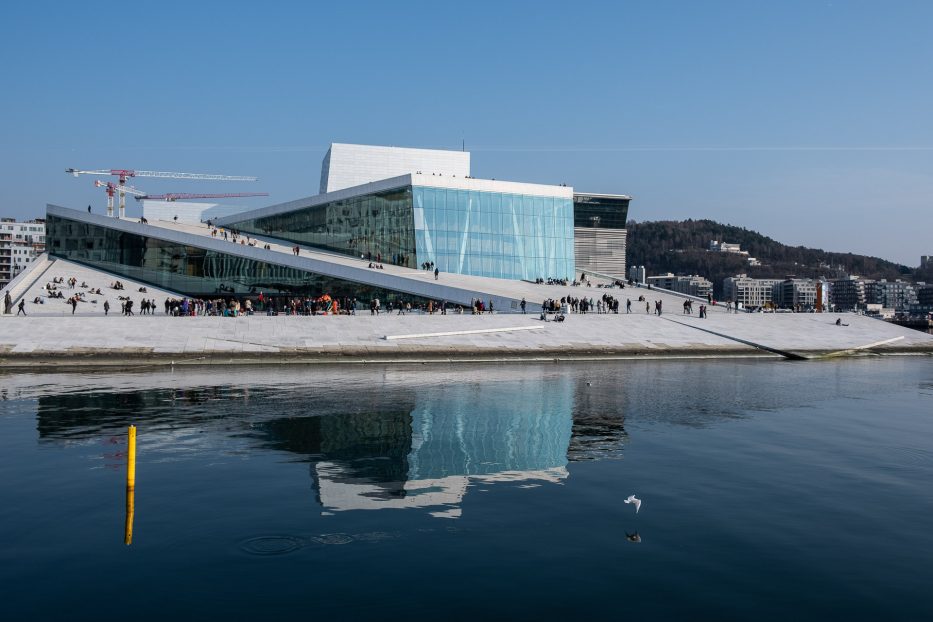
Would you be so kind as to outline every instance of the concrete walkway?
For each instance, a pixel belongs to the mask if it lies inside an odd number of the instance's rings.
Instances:
[[[7,317],[0,321],[0,364],[7,368],[18,366],[129,366],[141,364],[203,364],[418,361],[422,360],[475,361],[597,359],[644,357],[777,356],[733,339],[737,338],[809,357],[841,352],[884,341],[889,342],[870,350],[874,353],[933,354],[933,336],[873,319],[852,315],[842,316],[849,326],[835,326],[836,314],[761,314],[712,316],[706,320],[670,314],[673,321],[651,315],[571,315],[564,323],[540,322],[535,315],[368,315],[354,316],[243,316],[238,318],[142,316],[78,317]],[[387,339],[387,336],[423,335],[404,339]],[[495,330],[528,327],[538,325],[541,329]],[[701,331],[700,327],[718,332],[724,337]]]
[[[25,308],[27,316],[104,315],[104,302],[109,301],[111,314],[119,315],[121,311],[121,296],[131,298],[134,303],[133,312],[138,315],[142,299],[155,300],[157,313],[163,313],[166,298],[180,299],[185,295],[157,288],[120,276],[115,276],[72,262],[57,258],[51,258],[50,264],[26,290],[21,296],[26,301]],[[80,301],[74,311],[67,299],[83,291],[85,301]],[[46,287],[47,283],[60,290],[64,298],[51,298]],[[120,290],[113,289],[111,285],[118,280],[123,284],[124,289]],[[78,281],[72,289],[67,282],[72,277]],[[91,294],[91,290],[101,289],[101,294]],[[53,284],[55,278],[61,278],[63,283]],[[145,288],[146,292],[139,292],[140,288]],[[15,307],[13,313],[17,313]]]

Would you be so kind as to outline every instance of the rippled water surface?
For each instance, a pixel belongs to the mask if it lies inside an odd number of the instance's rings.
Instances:
[[[635,617],[697,619],[932,619],[933,610],[933,359],[877,358],[823,362],[654,362],[524,366],[315,367],[181,370],[174,373],[2,375],[0,381],[0,586],[3,619],[345,619],[570,619]],[[127,546],[126,427],[138,428],[138,461],[131,544]],[[622,501],[632,493],[644,501],[639,512]]]

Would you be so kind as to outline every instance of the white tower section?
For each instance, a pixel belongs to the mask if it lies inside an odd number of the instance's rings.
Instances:
[[[420,172],[425,175],[436,175],[466,177],[470,176],[470,152],[456,151],[391,147],[332,143],[322,163],[320,193],[325,193],[393,177]]]

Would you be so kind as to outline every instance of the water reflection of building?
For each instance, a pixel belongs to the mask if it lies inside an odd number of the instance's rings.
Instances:
[[[317,498],[323,507],[331,511],[403,508],[434,508],[437,516],[455,516],[471,482],[560,481],[567,477],[567,451],[572,429],[573,383],[565,377],[543,386],[538,381],[454,385],[419,396],[409,413],[352,415],[283,419],[262,424],[275,446],[311,456],[311,474]]]
[[[602,378],[595,390],[585,378],[579,378],[574,391],[572,436],[567,451],[567,457],[570,462],[621,456],[624,445],[628,438],[624,427],[625,417],[625,404],[623,382],[619,382],[610,389],[604,388]]]
[[[471,485],[498,482],[560,482],[568,476],[567,462],[620,453],[625,435],[622,418],[623,393],[600,380],[597,391],[576,375],[515,368],[498,372],[495,378],[463,368],[455,372],[408,374],[401,371],[371,372],[353,385],[322,392],[320,386],[298,386],[283,373],[284,386],[250,386],[244,377],[227,385],[205,385],[171,389],[153,376],[147,389],[120,386],[122,390],[48,394],[38,397],[38,432],[43,441],[94,439],[123,433],[130,422],[142,427],[146,451],[177,452],[183,450],[242,451],[244,446],[283,451],[308,462],[317,503],[327,510],[425,508],[436,515],[456,516]],[[323,373],[318,383],[329,384]],[[168,375],[163,383],[175,384]]]

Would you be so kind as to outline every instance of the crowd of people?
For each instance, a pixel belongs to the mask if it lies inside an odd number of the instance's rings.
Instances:
[[[594,312],[598,314],[619,313],[620,304],[620,300],[609,294],[604,294],[598,298],[588,297],[573,297],[571,296],[563,297],[558,300],[549,298],[544,300],[541,307],[551,313],[563,312],[568,314],[573,313],[585,314]]]

